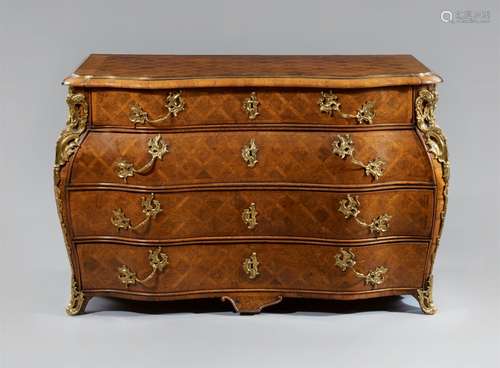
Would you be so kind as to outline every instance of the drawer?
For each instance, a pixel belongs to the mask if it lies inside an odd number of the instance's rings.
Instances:
[[[154,194],[106,190],[70,190],[69,195],[69,204],[74,237],[95,237],[99,236],[157,240],[162,241],[191,238],[201,241],[219,237],[246,237],[317,238],[347,240],[392,236],[411,236],[430,237],[433,215],[434,194],[432,189],[406,189],[369,192],[300,191],[299,190],[202,190],[187,192],[159,192]]]
[[[239,88],[227,89],[215,88],[185,89],[181,91],[173,90],[140,90],[106,89],[101,88],[92,90],[92,122],[94,126],[112,126],[156,128],[174,128],[207,124],[288,123],[289,122],[311,124],[331,124],[360,126],[370,124],[366,118],[373,112],[371,124],[412,124],[412,89],[408,86],[362,89],[341,89],[332,91],[316,89],[268,88],[257,88],[253,89]]]
[[[362,292],[376,289],[405,288],[421,288],[427,251],[427,243],[387,243],[383,245],[344,247],[304,245],[260,244],[231,245],[142,247],[111,243],[89,243],[77,245],[79,264],[84,289],[90,291],[126,290],[131,293],[181,294],[243,290],[260,290],[318,292]]]
[[[335,132],[269,132],[265,131],[233,132],[199,132],[167,134],[107,133],[91,132],[78,152],[73,166],[71,184],[116,183],[149,186],[196,184],[275,182],[304,183],[343,185],[399,182],[422,183],[433,183],[433,172],[427,155],[414,130],[393,130],[395,131]],[[381,170],[380,175],[367,171],[366,166],[378,160]],[[349,148],[353,150],[344,154]]]

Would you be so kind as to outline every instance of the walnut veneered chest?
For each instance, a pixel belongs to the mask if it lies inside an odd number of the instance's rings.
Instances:
[[[449,171],[446,140],[434,117],[437,97],[434,85],[442,80],[410,55],[363,56],[198,56],[92,55],[64,82],[69,86],[67,123],[57,142],[54,175],[57,206],[73,274],[68,314],[79,314],[92,296],[101,295],[150,301],[215,297],[230,301],[238,312],[254,313],[285,298],[357,299],[404,294],[415,295],[424,313],[434,314],[431,273],[445,214]]]

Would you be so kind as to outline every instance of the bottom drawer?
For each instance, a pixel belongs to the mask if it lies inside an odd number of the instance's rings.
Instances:
[[[258,291],[263,290],[301,292],[359,292],[376,289],[405,288],[418,288],[422,285],[428,243],[386,243],[382,245],[347,247],[322,246],[318,245],[268,244],[190,245],[160,247],[145,247],[109,243],[79,244],[77,249],[83,289],[87,291],[121,291],[169,295],[205,293],[237,290]]]

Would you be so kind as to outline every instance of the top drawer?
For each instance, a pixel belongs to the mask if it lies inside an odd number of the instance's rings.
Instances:
[[[95,126],[111,126],[157,128],[176,128],[186,126],[215,124],[284,123],[299,123],[335,125],[363,126],[373,124],[412,124],[412,88],[407,86],[378,88],[325,90],[318,89],[268,88],[234,88],[230,89],[208,88],[177,90],[137,90],[115,89],[96,89],[92,91],[92,121]]]

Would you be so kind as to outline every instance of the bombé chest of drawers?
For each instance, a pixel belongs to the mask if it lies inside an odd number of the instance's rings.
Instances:
[[[347,300],[406,294],[415,295],[424,313],[433,314],[436,310],[432,298],[432,269],[446,210],[449,167],[446,140],[435,120],[437,96],[435,85],[442,80],[410,55],[361,56],[203,56],[101,55],[93,54],[64,83],[69,86],[67,122],[57,141],[54,173],[56,202],[72,270],[70,302],[66,311],[72,315],[79,314],[94,295],[153,301],[202,298],[220,298],[231,303],[239,313],[255,313],[286,298],[315,298]]]

